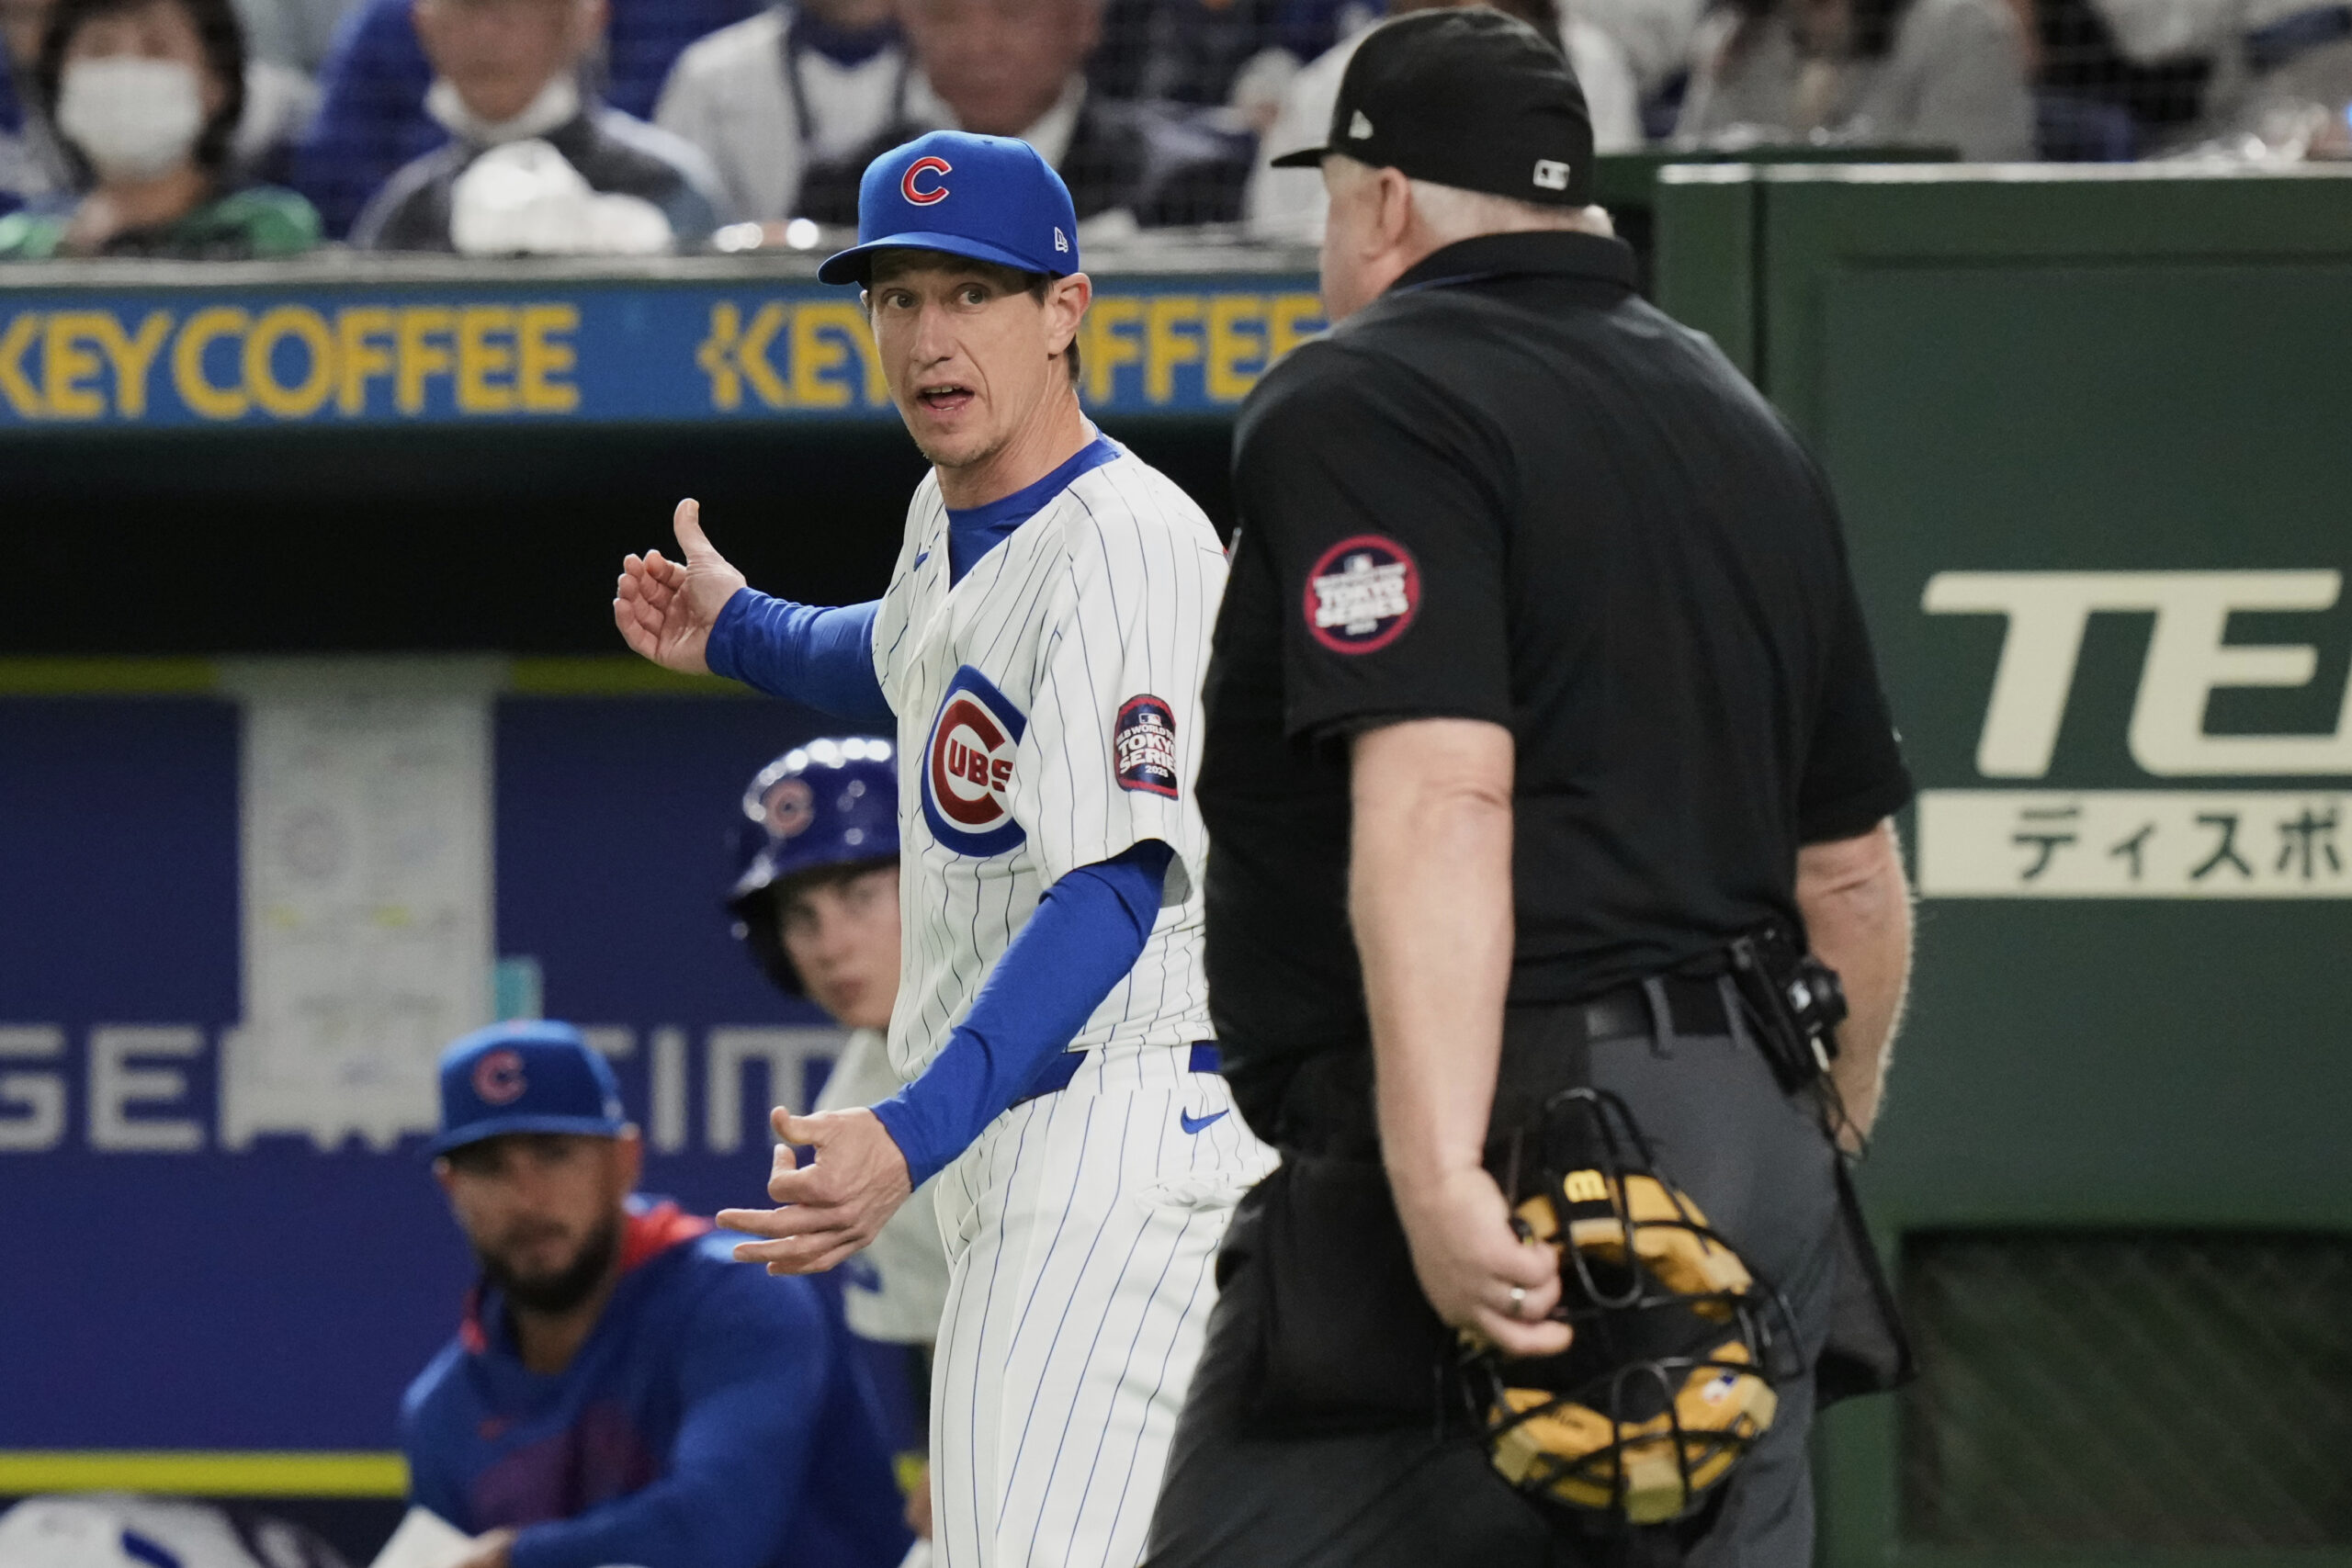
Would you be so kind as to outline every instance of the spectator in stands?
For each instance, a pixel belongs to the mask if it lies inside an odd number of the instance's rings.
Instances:
[[[452,134],[449,142],[394,173],[355,223],[351,242],[360,248],[417,251],[640,251],[701,244],[718,224],[720,197],[717,175],[698,149],[591,96],[581,86],[581,65],[601,39],[607,16],[605,0],[413,0],[413,23],[436,74],[425,98],[427,112]],[[507,198],[526,220],[552,208],[551,238],[537,243],[519,227],[515,243],[467,239],[469,191],[493,204]],[[599,222],[616,207],[637,220],[631,237],[660,219],[650,243],[602,240]],[[495,149],[498,168],[514,177],[492,186],[463,181],[469,170]]]
[[[1296,62],[1309,61],[1381,17],[1379,0],[1105,0],[1102,45],[1086,66],[1091,85],[1110,96],[1213,106],[1233,102],[1238,81],[1272,50]]]
[[[59,0],[47,23],[35,75],[40,102],[55,105],[54,127],[74,175],[70,189],[40,198],[0,221],[0,256],[17,260],[97,254],[234,258],[291,254],[312,248],[320,238],[316,213],[293,191],[238,183],[231,169],[231,143],[245,103],[244,39],[231,0]]]
[[[0,0],[0,52],[5,52],[5,70],[0,70],[0,212],[7,212],[69,184],[69,167],[41,109],[35,77],[43,33],[55,0]]]
[[[681,56],[662,91],[655,114],[655,123],[699,146],[714,163],[729,204],[739,219],[775,223],[795,214],[804,169],[812,162],[843,157],[863,147],[898,119],[910,98],[911,63],[889,0],[804,0],[779,4],[696,42]]]
[[[240,0],[240,9],[254,56],[284,64],[306,75],[315,73],[325,59],[338,26],[354,6],[355,0]]]
[[[433,73],[410,19],[413,0],[356,0],[357,7],[345,21],[322,73],[322,106],[295,157],[295,184],[317,204],[331,235],[340,236],[394,171],[443,143],[447,134],[424,107]],[[603,65],[597,96],[603,103],[642,119],[650,116],[663,80],[687,44],[760,10],[762,0],[612,0]]]
[[[1810,140],[1817,134],[1856,142],[1951,147],[1972,161],[2025,160],[2034,156],[2035,111],[2029,83],[2025,38],[2015,12],[2006,0],[1736,0],[1708,16],[1696,40],[1691,85],[1677,127],[1678,139],[1709,145]]]
[[[496,1025],[458,1041],[442,1057],[435,1174],[481,1269],[458,1334],[407,1390],[399,1424],[414,1502],[478,1539],[461,1568],[596,1568],[606,1563],[696,1568],[892,1568],[909,1546],[874,1388],[819,1285],[737,1262],[707,1222],[633,1196],[643,1154],[608,1066],[568,1023]]]
[[[1250,164],[1253,139],[1217,126],[1202,111],[1171,105],[1113,99],[1091,89],[1080,67],[1101,37],[1101,0],[907,0],[901,14],[918,70],[956,130],[1022,138],[1055,166],[1070,190],[1077,214],[1093,238],[1124,230],[1237,220]],[[871,158],[937,126],[925,120],[920,94],[911,90],[897,123],[845,158],[813,165],[803,179],[800,212],[820,222],[854,225],[859,181]]]
[[[0,53],[5,53],[5,70],[0,70],[0,213],[37,198],[74,188],[78,171],[57,137],[37,80],[41,41],[58,0],[0,0]],[[284,63],[255,56],[248,30],[244,81],[244,105],[229,141],[229,176],[238,184],[284,183],[289,175],[292,146],[317,105],[316,90],[307,76]]]
[[[1615,153],[1642,144],[1634,74],[1623,51],[1600,29],[1555,11],[1552,0],[1394,0],[1391,16],[1459,4],[1486,4],[1529,23],[1563,46],[1585,94],[1598,152]],[[1279,114],[1262,140],[1265,152],[1272,156],[1326,142],[1341,78],[1366,28],[1360,28],[1302,69],[1285,90]],[[1250,176],[1246,212],[1253,231],[1264,238],[1318,243],[1323,233],[1328,200],[1319,169],[1273,169],[1261,157]]]

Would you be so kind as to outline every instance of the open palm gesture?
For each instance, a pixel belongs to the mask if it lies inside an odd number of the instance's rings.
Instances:
[[[698,502],[689,499],[680,502],[673,517],[673,532],[684,557],[684,563],[665,558],[658,549],[626,557],[613,604],[616,624],[631,649],[660,665],[683,673],[709,673],[706,652],[709,634],[723,607],[747,581],[710,544],[700,527]]]

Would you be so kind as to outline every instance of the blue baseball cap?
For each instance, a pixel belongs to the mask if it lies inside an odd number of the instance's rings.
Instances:
[[[503,1023],[479,1030],[458,1040],[444,1052],[439,1064],[440,1132],[427,1147],[435,1156],[470,1144],[510,1134],[553,1133],[616,1136],[628,1127],[616,1077],[603,1055],[588,1044],[578,1029],[564,1022],[534,1021]]]
[[[820,279],[831,284],[864,283],[875,252],[894,249],[933,250],[1026,271],[1063,276],[1080,270],[1076,217],[1071,197],[1060,176],[1039,152],[1019,139],[938,130],[882,154],[867,166],[860,185],[858,244],[827,258],[819,270]]]

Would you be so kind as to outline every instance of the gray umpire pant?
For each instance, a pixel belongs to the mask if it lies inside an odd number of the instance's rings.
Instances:
[[[1147,1568],[1594,1568],[1614,1562],[1680,1562],[1691,1568],[1810,1568],[1814,1530],[1807,1446],[1815,1399],[1812,1376],[1782,1383],[1774,1425],[1739,1464],[1702,1534],[1634,1531],[1616,1544],[1565,1528],[1505,1484],[1474,1436],[1439,1434],[1429,1422],[1307,1437],[1272,1436],[1253,1428],[1250,1413],[1261,1333],[1259,1292],[1246,1287],[1261,1220],[1262,1186],[1242,1202],[1227,1240],[1228,1273],[1174,1443],[1150,1537]],[[1623,1098],[1650,1138],[1663,1167],[1789,1303],[1806,1367],[1818,1358],[1827,1331],[1839,1222],[1833,1149],[1810,1095],[1786,1096],[1745,1033],[1597,1040],[1589,1046],[1590,1082]]]

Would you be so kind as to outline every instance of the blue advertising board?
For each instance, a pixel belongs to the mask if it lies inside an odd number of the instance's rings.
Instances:
[[[855,291],[798,281],[643,280],[610,284],[570,281],[318,286],[48,290],[15,288],[0,298],[0,434],[67,428],[175,429],[875,419],[892,416],[878,362]],[[1271,363],[1324,325],[1313,279],[1273,275],[1106,279],[1081,329],[1082,391],[1091,410],[1111,416],[1215,414],[1235,409]]]
[[[433,1183],[414,1118],[378,1139],[320,1125],[232,1129],[239,1028],[251,1029],[253,889],[254,704],[232,692],[193,691],[138,695],[0,695],[0,1224],[11,1258],[0,1279],[0,1493],[51,1472],[7,1462],[85,1450],[376,1454],[391,1449],[400,1392],[455,1327],[471,1262]],[[771,1154],[764,1112],[775,1099],[808,1105],[839,1040],[816,1012],[774,991],[741,951],[721,905],[745,784],[766,760],[824,729],[816,716],[774,702],[668,695],[536,695],[510,690],[485,699],[490,914],[501,978],[526,976],[543,1012],[594,1027],[649,1143],[646,1187],[700,1213],[761,1199]]]

